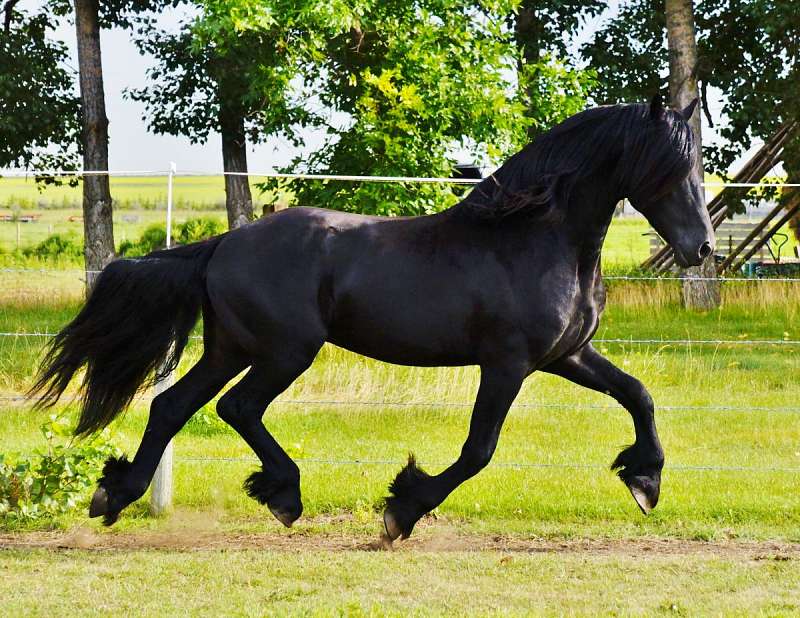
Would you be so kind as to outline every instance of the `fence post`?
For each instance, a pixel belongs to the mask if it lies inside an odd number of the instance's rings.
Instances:
[[[173,443],[171,440],[166,447],[153,478],[151,486],[151,512],[155,515],[161,515],[171,507],[172,501],[173,477]],[[176,164],[171,161],[168,177],[166,227],[166,247],[170,249],[171,243],[172,210],[173,202],[173,181],[176,170]],[[156,397],[174,384],[174,373],[170,373],[154,385],[154,389]]]

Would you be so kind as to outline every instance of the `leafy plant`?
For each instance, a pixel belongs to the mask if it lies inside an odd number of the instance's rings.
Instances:
[[[209,409],[209,406],[205,406],[193,415],[184,427],[185,431],[193,435],[206,436],[213,436],[232,431],[231,427],[220,418],[213,409]]]
[[[136,257],[145,255],[158,249],[163,249],[166,244],[166,227],[162,224],[154,224],[147,227],[137,241],[126,240],[121,243],[119,249],[120,255],[130,257]]]
[[[224,224],[220,221],[216,219],[206,218],[193,218],[177,226],[174,237],[175,242],[179,244],[187,244],[200,241],[224,233],[226,230]]]
[[[87,440],[76,442],[72,439],[70,423],[63,417],[53,416],[40,427],[48,447],[29,456],[14,456],[0,453],[0,518],[13,521],[23,521],[55,516],[70,511],[85,499],[100,475],[103,463],[108,457],[120,455],[120,451],[109,442],[107,429]]]
[[[83,256],[83,247],[81,243],[71,235],[64,235],[55,233],[49,236],[44,240],[33,247],[29,247],[23,250],[23,254],[27,257],[33,257],[41,259],[70,258],[79,258]]]
[[[207,218],[194,218],[176,226],[173,235],[173,239],[176,244],[187,244],[200,241],[225,232],[225,228],[223,223],[215,219]],[[120,245],[119,252],[121,256],[134,257],[142,256],[159,249],[163,249],[166,245],[166,227],[162,224],[153,224],[145,229],[138,241],[123,241]]]

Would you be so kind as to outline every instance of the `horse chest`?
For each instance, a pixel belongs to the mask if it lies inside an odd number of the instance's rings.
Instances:
[[[529,346],[534,366],[543,366],[563,357],[571,355],[589,342],[598,328],[600,316],[604,307],[604,291],[593,286],[587,286],[576,293],[570,301],[563,300],[550,306],[543,312],[535,312],[528,322]]]

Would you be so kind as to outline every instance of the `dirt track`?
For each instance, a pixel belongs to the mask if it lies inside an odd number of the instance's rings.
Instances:
[[[259,550],[294,552],[319,551],[376,551],[384,549],[382,542],[376,538],[351,534],[325,534],[296,531],[244,534],[182,529],[156,532],[101,532],[82,527],[66,532],[47,532],[0,534],[0,549],[77,549],[93,551],[169,550],[178,551]],[[583,553],[595,555],[648,556],[705,555],[746,560],[800,560],[800,544],[780,542],[715,541],[711,542],[689,540],[640,538],[619,540],[600,539],[557,540],[508,536],[464,534],[447,527],[433,526],[408,540],[395,542],[394,550],[404,552],[451,552],[488,551],[503,554],[528,553]]]

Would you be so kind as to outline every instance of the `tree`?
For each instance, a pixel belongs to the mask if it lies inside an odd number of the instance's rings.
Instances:
[[[253,220],[253,206],[247,170],[247,144],[263,141],[266,137],[278,135],[296,144],[298,140],[294,127],[311,123],[312,116],[291,100],[290,83],[294,74],[289,53],[277,29],[238,30],[229,16],[203,14],[183,24],[178,34],[156,30],[151,23],[144,23],[137,42],[141,51],[152,55],[157,63],[148,71],[149,87],[127,91],[127,96],[145,104],[147,125],[153,132],[187,136],[192,143],[205,143],[213,131],[221,134],[223,167],[225,172],[226,203],[229,227],[233,229]]]
[[[665,16],[669,53],[669,87],[672,104],[682,110],[692,101],[699,98],[699,94],[695,69],[698,63],[693,19],[692,0],[665,0]],[[706,310],[719,306],[720,302],[719,284],[716,280],[715,260],[712,254],[699,266],[686,269],[687,278],[684,282],[684,302],[689,307]],[[704,181],[702,153],[698,152],[691,173],[700,187]],[[688,120],[698,144],[702,144],[700,113],[695,113]]]
[[[549,84],[546,79],[541,85],[537,79],[536,68],[551,57],[565,58],[567,54],[566,42],[570,36],[575,34],[585,18],[596,16],[606,7],[606,3],[599,0],[522,0],[509,17],[509,26],[513,31],[514,41],[519,51],[517,62],[518,84],[526,84],[528,98],[532,100],[536,99],[535,90],[542,87],[547,88]],[[538,125],[536,115],[539,108],[529,107],[524,113],[533,118],[528,133],[532,139],[542,129]]]
[[[718,88],[723,95],[721,115],[726,121],[716,128],[723,141],[720,145],[704,144],[704,159],[707,170],[728,179],[732,163],[750,148],[755,138],[766,140],[785,122],[800,119],[800,91],[797,87],[800,68],[800,14],[792,0],[755,0],[745,3],[722,0],[704,0],[694,5],[698,54],[693,73],[698,82],[707,122],[711,123],[712,118],[707,101],[708,88]],[[669,56],[664,42],[665,20],[663,1],[633,0],[622,5],[617,15],[606,23],[582,50],[582,55],[598,73],[599,78],[592,94],[598,101],[625,100],[640,100],[665,86]],[[800,181],[800,143],[796,140],[785,150],[783,164],[788,183]],[[776,195],[774,190],[750,194],[742,200],[739,211],[748,203]]]
[[[304,75],[325,106],[348,116],[345,124],[327,123],[328,142],[308,158],[295,160],[286,171],[401,176],[450,176],[456,148],[480,158],[499,159],[528,141],[527,129],[537,120],[557,121],[583,105],[585,81],[589,76],[548,60],[529,65],[518,74],[519,56],[514,40],[505,24],[515,5],[511,2],[472,3],[455,0],[419,0],[415,2],[388,1],[374,2],[364,6],[352,28],[327,42],[322,70]],[[293,183],[297,203],[378,214],[421,214],[435,211],[455,201],[453,189],[442,185],[411,185],[306,181]],[[539,87],[528,89],[519,78],[540,78]]]
[[[13,4],[6,3],[3,31],[0,34],[0,167],[15,167],[41,169],[76,169],[78,154],[77,144],[80,127],[78,112],[78,99],[73,95],[74,76],[64,65],[68,55],[65,45],[47,38],[54,26],[49,15],[43,11],[31,16],[15,10]],[[48,176],[42,179],[51,182],[54,177]]]
[[[75,0],[72,8],[67,0],[51,0],[47,8],[55,15],[68,15],[73,8],[77,41],[81,107],[83,164],[86,171],[108,171],[108,120],[105,109],[100,39],[100,30],[103,25],[130,26],[135,15],[140,12],[152,10],[167,4],[175,4],[178,0],[112,0],[100,2],[96,0]],[[87,279],[87,290],[91,289],[95,276],[114,256],[112,201],[108,176],[104,174],[90,174],[83,177],[84,256]]]
[[[83,131],[83,162],[85,171],[108,171],[108,121],[105,110],[98,13],[98,0],[75,0],[75,21],[77,40]],[[114,257],[113,221],[109,177],[101,174],[83,176],[84,255],[88,289],[92,287],[96,274]]]

